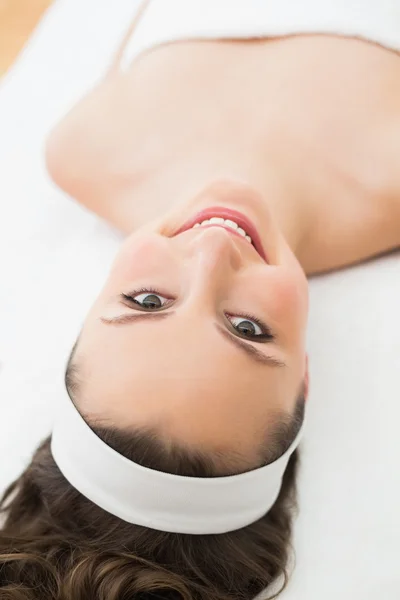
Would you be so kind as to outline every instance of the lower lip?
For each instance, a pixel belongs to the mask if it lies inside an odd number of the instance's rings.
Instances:
[[[210,207],[198,213],[184,224],[179,230],[174,233],[174,236],[184,232],[192,228],[197,223],[216,217],[232,220],[236,223],[251,237],[253,245],[256,250],[266,263],[267,261],[268,263],[266,255],[262,246],[260,237],[255,227],[247,217],[238,211],[221,207]],[[228,227],[224,227],[231,232],[244,239],[242,235]],[[219,224],[205,225],[203,228],[215,226]]]

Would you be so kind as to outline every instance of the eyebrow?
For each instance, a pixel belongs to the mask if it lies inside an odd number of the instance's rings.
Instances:
[[[175,314],[175,311],[170,311],[168,312],[161,312],[157,313],[145,312],[136,314],[132,313],[124,314],[109,318],[104,317],[100,317],[100,320],[104,323],[108,325],[123,325],[128,324],[133,322],[148,321],[146,320],[159,321],[167,318],[170,316]]]
[[[266,354],[254,346],[248,343],[241,339],[222,327],[219,323],[214,323],[217,329],[223,337],[236,347],[247,354],[250,358],[259,363],[270,366],[279,368],[286,367],[286,364],[282,361]]]
[[[287,366],[283,361],[268,355],[252,345],[244,341],[227,330],[218,323],[215,323],[215,326],[220,335],[255,362],[277,368],[283,368]],[[174,310],[169,312],[151,313],[145,312],[141,314],[125,314],[110,318],[100,317],[101,322],[107,325],[124,325],[148,320],[155,321],[160,321],[176,314]]]

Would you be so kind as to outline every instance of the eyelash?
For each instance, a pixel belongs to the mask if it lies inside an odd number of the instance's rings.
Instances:
[[[258,340],[269,341],[274,341],[276,337],[268,326],[258,318],[248,313],[237,314],[225,313],[226,317],[230,321],[230,317],[236,317],[249,320],[254,322],[263,330],[263,334],[255,336],[251,338],[254,342],[258,337]],[[128,294],[121,293],[121,299],[126,302],[135,303],[134,296],[144,293],[160,295],[172,301],[172,299],[168,294],[150,287],[148,288],[143,288],[134,290]],[[168,305],[167,302],[164,307]]]
[[[263,331],[263,333],[259,335],[253,337],[248,339],[257,340],[255,339],[262,340],[275,341],[275,336],[272,332],[270,328],[262,321],[258,318],[248,313],[235,314],[235,315],[229,313],[225,313],[229,321],[231,317],[237,317],[255,322]]]
[[[128,302],[133,303],[135,303],[134,296],[144,293],[151,294],[159,295],[164,297],[168,299],[169,301],[173,299],[167,294],[159,290],[150,287],[148,288],[143,288],[135,290],[134,290],[128,294],[121,293],[121,299]],[[168,303],[167,303],[163,306],[167,306]]]

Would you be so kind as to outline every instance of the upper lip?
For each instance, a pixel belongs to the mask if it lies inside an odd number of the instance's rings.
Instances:
[[[196,223],[200,223],[213,217],[218,217],[231,220],[238,224],[251,238],[255,249],[265,262],[268,262],[264,249],[261,242],[261,239],[255,226],[244,214],[232,209],[221,207],[210,207],[199,212],[183,224],[173,235],[177,235],[192,228]],[[236,232],[232,229],[228,229],[234,233]]]

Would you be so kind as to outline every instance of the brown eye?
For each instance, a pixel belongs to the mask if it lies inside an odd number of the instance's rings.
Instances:
[[[171,298],[167,298],[160,294],[154,291],[150,290],[140,290],[140,291],[129,293],[131,294],[122,294],[122,297],[125,302],[126,303],[138,305],[140,307],[144,310],[155,311],[163,308],[171,302]]]
[[[230,321],[237,331],[242,335],[246,337],[252,337],[260,335],[264,333],[262,329],[256,322],[246,318],[238,317],[230,317]]]
[[[257,318],[250,315],[235,316],[231,314],[227,315],[227,317],[234,328],[239,335],[244,338],[259,342],[270,341],[275,340],[275,336],[269,328]]]
[[[142,306],[148,309],[157,309],[163,306],[161,298],[157,295],[153,294],[141,294],[142,298],[138,297],[136,297],[133,301],[138,303]]]

